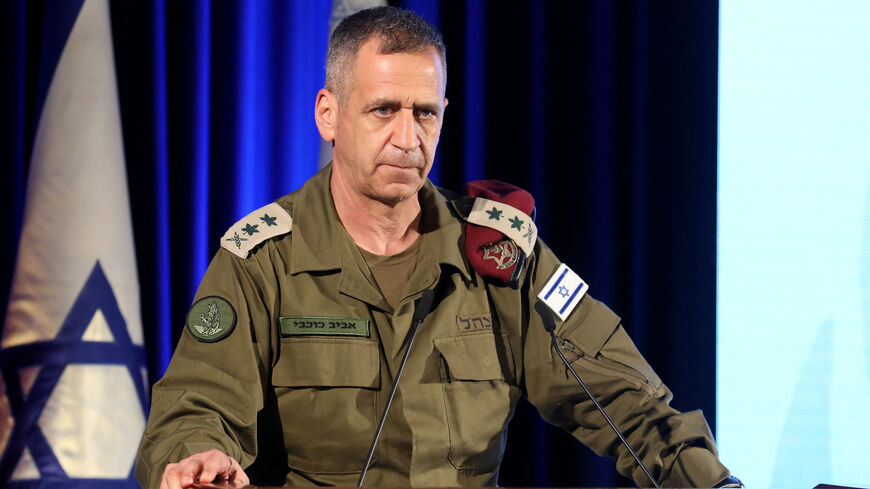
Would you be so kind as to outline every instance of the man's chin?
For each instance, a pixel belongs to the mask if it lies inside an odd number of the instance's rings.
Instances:
[[[416,198],[417,194],[422,186],[422,182],[418,184],[412,183],[400,183],[402,184],[393,183],[375,191],[371,197],[380,202],[391,207],[409,199]]]

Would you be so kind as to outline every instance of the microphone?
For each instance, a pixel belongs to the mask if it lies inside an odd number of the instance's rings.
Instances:
[[[434,299],[434,293],[432,289],[425,289],[416,303],[416,307],[412,319],[410,334],[411,335],[402,360],[397,371],[396,376],[370,447],[366,461],[356,487],[362,487],[363,482],[367,473],[375,449],[396,392],[399,381],[409,356],[410,350],[418,331],[420,325],[429,313],[431,309]]]
[[[434,291],[431,289],[424,289],[421,296],[417,301],[415,312],[412,318],[412,326],[416,328],[424,319],[429,313],[434,300]]]
[[[660,486],[635,451],[630,445],[614,422],[606,412],[603,407],[561,351],[555,333],[555,323],[552,313],[546,304],[539,300],[533,306],[542,319],[544,328],[550,334],[553,346],[558,355],[592,401],[615,433],[628,450],[637,463],[656,488],[660,488]]]

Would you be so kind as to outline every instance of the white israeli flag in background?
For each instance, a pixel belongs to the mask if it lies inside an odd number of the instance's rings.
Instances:
[[[575,273],[566,264],[560,264],[556,271],[551,277],[538,295],[538,298],[542,300],[549,308],[555,312],[562,321],[565,321],[588,290],[589,286]]]
[[[30,166],[23,227],[8,310],[2,334],[0,404],[0,487],[138,488],[131,472],[147,414],[146,375],[137,277],[107,0],[48,1],[42,55],[39,113]],[[58,29],[49,29],[58,18],[67,23]]]

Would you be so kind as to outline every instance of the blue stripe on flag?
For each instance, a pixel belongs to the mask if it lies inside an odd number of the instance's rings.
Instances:
[[[560,310],[559,313],[560,315],[564,313],[564,312],[567,308],[572,302],[584,285],[583,282],[579,282],[581,283],[576,287],[574,291],[568,300],[563,306]]]
[[[561,274],[558,279],[549,290],[545,296],[544,297],[545,300],[547,300],[561,282],[567,273],[569,269],[566,267]]]
[[[52,487],[62,487],[66,489],[137,489],[140,487],[137,481],[131,477],[126,480],[110,479],[77,479],[59,478],[50,478],[10,481],[6,487],[8,489],[44,489]]]
[[[0,362],[4,369],[13,366],[20,368],[43,365],[90,364],[115,365],[125,365],[134,370],[144,365],[146,360],[144,347],[135,345],[125,345],[112,342],[99,342],[77,341],[68,342],[48,341],[46,342],[35,342],[4,349]]]

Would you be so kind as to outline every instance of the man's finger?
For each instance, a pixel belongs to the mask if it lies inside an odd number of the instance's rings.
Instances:
[[[181,464],[177,463],[170,463],[164,468],[164,472],[162,477],[160,489],[181,489],[181,485],[179,472],[181,468]]]
[[[178,489],[181,489],[189,486],[194,483],[201,473],[203,466],[201,460],[194,458],[180,463],[181,467],[179,475],[180,485]],[[174,489],[171,484],[171,479],[170,482],[170,489]]]
[[[182,489],[181,481],[179,472],[177,470],[172,470],[164,474],[163,479],[161,485],[161,489],[163,489],[165,483],[166,489]]]
[[[221,480],[237,480],[241,482],[233,485],[239,487],[251,483],[237,461],[219,450],[214,449],[204,452],[197,453],[186,458],[177,463],[169,463],[164,469],[161,482],[160,489],[184,489],[197,482],[210,483]]]
[[[250,484],[250,480],[249,478],[236,460],[231,458],[232,463],[233,467],[231,476],[229,477],[229,481],[235,486],[245,486]]]
[[[212,482],[217,479],[228,479],[230,473],[232,468],[232,458],[222,453],[216,451],[207,455],[203,463],[203,467],[199,476],[199,481],[205,483]]]

